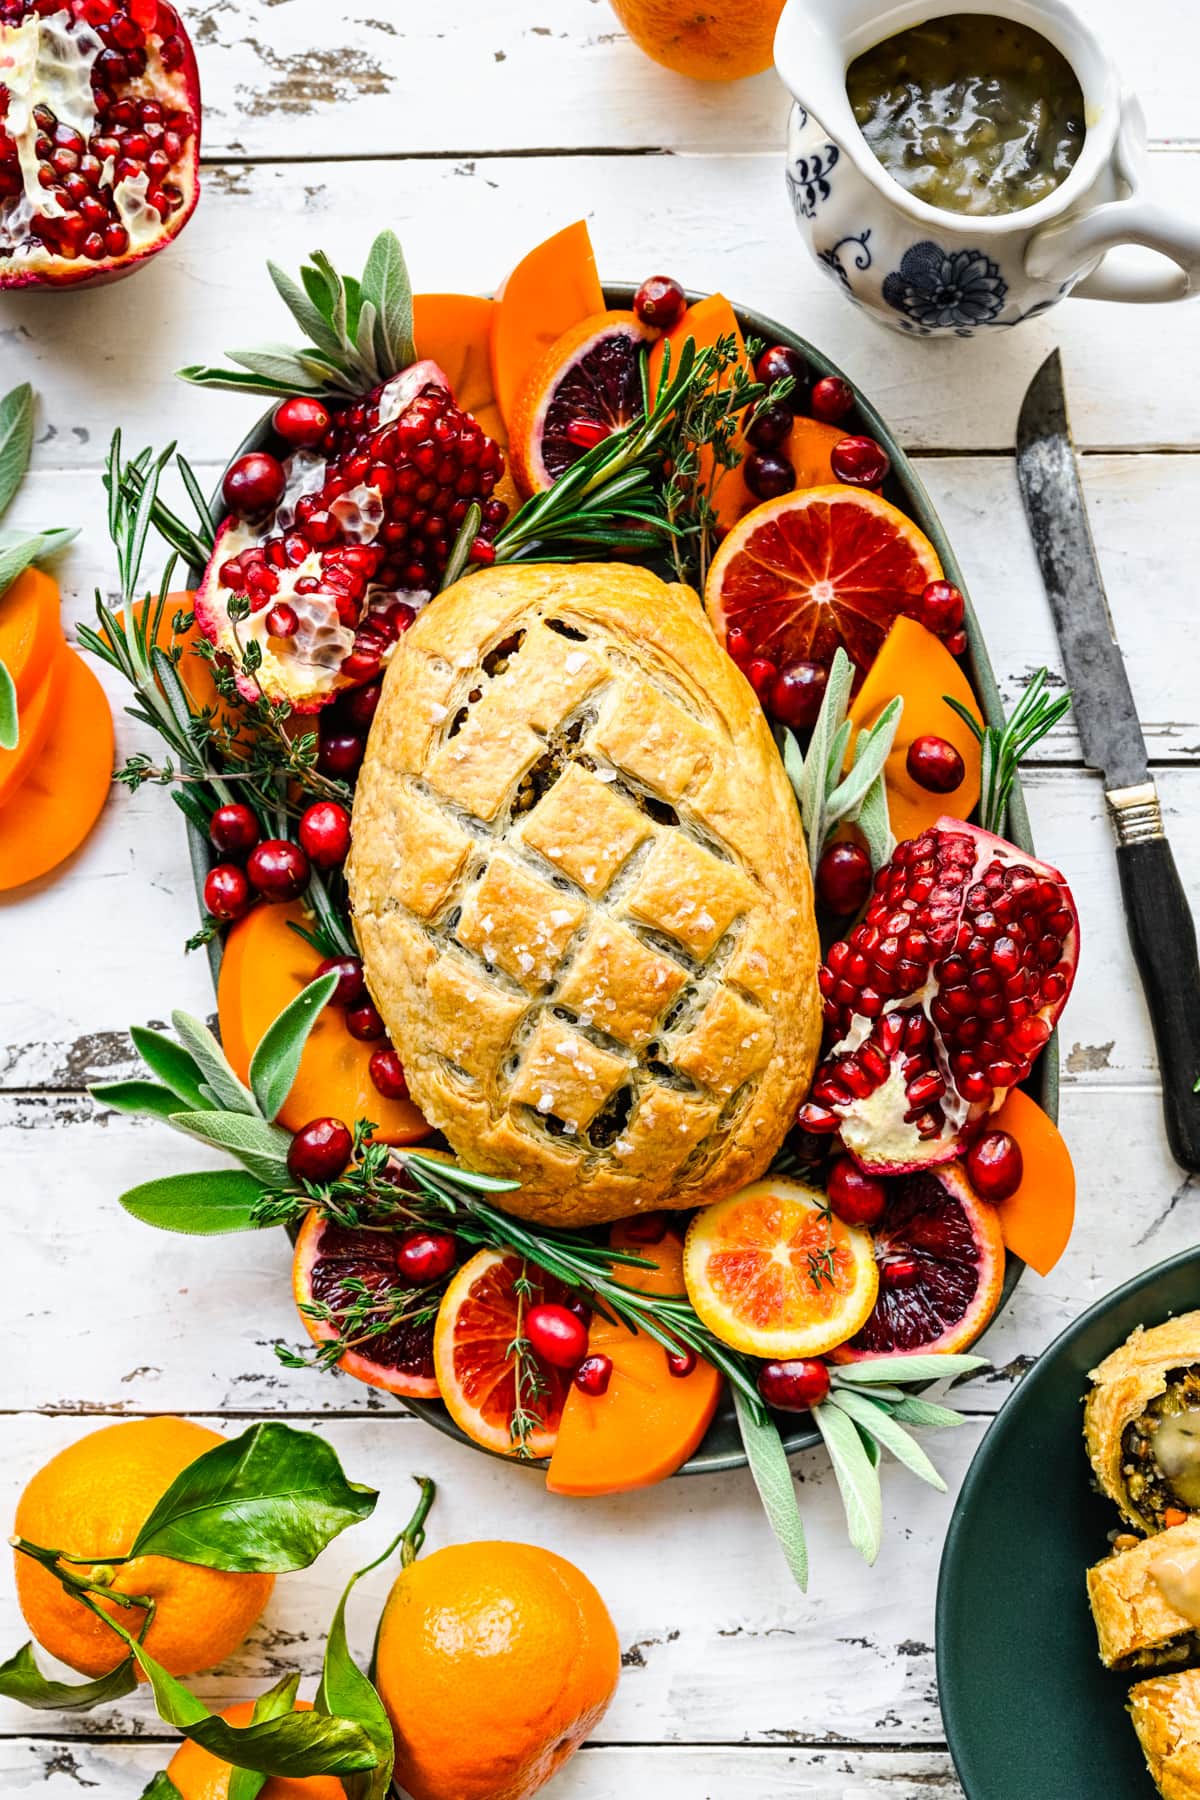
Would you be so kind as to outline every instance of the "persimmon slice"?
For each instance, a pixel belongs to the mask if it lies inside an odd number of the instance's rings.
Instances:
[[[154,644],[167,653],[177,646],[183,651],[176,665],[180,681],[193,708],[198,712],[208,708],[220,713],[223,703],[214,681],[210,661],[195,648],[204,640],[194,622],[182,633],[175,632],[174,621],[178,614],[191,612],[195,598],[194,591],[183,590],[166,595],[160,610],[157,599],[146,599],[135,603],[132,612],[139,625],[149,609],[153,618],[157,612]],[[117,612],[118,622],[123,622],[123,612]]]
[[[231,928],[225,942],[218,987],[218,1012],[223,1048],[240,1078],[246,1080],[253,1051],[275,1017],[314,977],[322,956],[289,926],[313,922],[299,901],[281,906],[261,903]],[[316,1117],[336,1116],[352,1127],[359,1118],[374,1121],[378,1140],[391,1144],[411,1144],[428,1135],[430,1128],[412,1101],[386,1099],[370,1080],[369,1059],[377,1044],[357,1041],[346,1029],[337,1003],[325,1008],[307,1042],[295,1081],[280,1113],[279,1122],[293,1132]]]
[[[792,467],[795,473],[795,489],[802,489],[837,484],[831,461],[832,450],[847,434],[843,427],[834,426],[805,415],[795,417],[787,439],[781,447],[780,454]]]
[[[45,875],[72,854],[89,834],[103,807],[111,782],[114,740],[112,719],[107,697],[93,672],[78,654],[64,649],[61,656],[61,684],[54,716],[35,763],[12,798],[0,808],[0,891],[8,891]]]
[[[513,1417],[517,1399],[517,1361],[511,1349],[519,1333],[519,1304],[516,1284],[523,1270],[530,1285],[524,1306],[565,1299],[565,1290],[513,1252],[481,1250],[455,1274],[443,1298],[434,1333],[434,1364],[441,1396],[455,1422],[475,1442],[501,1454],[518,1455],[520,1447],[514,1438]],[[539,1391],[524,1393],[524,1406],[535,1422],[525,1439],[525,1454],[538,1459],[552,1452],[571,1375],[533,1358]]]
[[[1023,1177],[1015,1193],[994,1207],[1006,1246],[1042,1275],[1048,1275],[1060,1259],[1070,1239],[1075,1215],[1076,1178],[1070,1153],[1057,1127],[1040,1106],[1024,1091],[1013,1088],[997,1113],[988,1122],[989,1129],[1007,1130],[1020,1146],[1023,1160]]]
[[[26,780],[38,761],[53,723],[60,714],[70,653],[60,636],[59,647],[42,678],[25,703],[18,707],[19,739],[13,750],[0,750],[0,805],[7,803]]]
[[[498,303],[490,298],[452,293],[414,295],[414,338],[418,357],[434,360],[447,375],[456,404],[470,413],[490,437],[504,448],[508,445],[505,419],[497,402],[491,367],[491,339]]]
[[[573,324],[604,311],[605,303],[587,225],[581,219],[534,247],[517,265],[497,292],[491,339],[491,363],[495,396],[505,420],[511,425],[518,396],[527,377],[545,353]]]
[[[719,1399],[722,1378],[712,1365],[701,1359],[686,1377],[672,1376],[663,1346],[643,1331],[636,1332],[595,1315],[589,1330],[588,1351],[610,1357],[614,1368],[605,1394],[591,1398],[572,1385],[567,1395],[547,1476],[548,1490],[581,1498],[649,1486],[671,1475],[693,1454],[707,1431]],[[684,1294],[683,1245],[672,1232],[653,1247],[628,1239],[621,1224],[610,1235],[615,1248],[653,1260],[654,1271],[619,1267],[615,1276],[623,1285],[667,1295]]]
[[[738,360],[711,385],[719,390],[732,383],[735,367],[740,365],[748,376],[752,374],[741,331],[732,306],[722,294],[714,294],[690,307],[679,321],[651,352],[649,373],[652,394],[657,387],[665,356],[664,344],[671,344],[671,370],[677,368],[679,352],[689,337],[694,341],[698,350],[714,347],[721,339],[734,338]],[[712,449],[705,446],[700,452],[699,465],[702,481],[712,481],[711,500],[720,526],[728,531],[755,502],[746,485],[740,464],[723,470],[716,469]],[[733,440],[735,447],[744,455],[747,446],[739,429]]]
[[[63,641],[60,619],[58,584],[40,569],[29,567],[0,596],[0,660],[7,668],[14,682],[19,706],[24,705],[41,683]]]

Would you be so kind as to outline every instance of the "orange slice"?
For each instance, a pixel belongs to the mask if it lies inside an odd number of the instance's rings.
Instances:
[[[895,620],[848,713],[854,732],[848,748],[846,767],[850,768],[858,732],[872,725],[892,698],[899,694],[905,703],[893,747],[884,768],[892,832],[898,841],[918,837],[945,813],[966,820],[979,799],[981,755],[978,739],[945,701],[945,695],[960,702],[982,726],[982,716],[967,678],[944,644],[917,621],[901,616]],[[920,787],[907,772],[906,756],[914,739],[934,733],[955,746],[964,761],[964,779],[958,788],[945,795]]]
[[[291,928],[291,924],[312,925],[299,901],[284,905],[259,904],[233,926],[226,937],[218,987],[218,1013],[223,1047],[240,1078],[246,1081],[253,1051],[273,1019],[314,977],[322,956]],[[349,1035],[336,1002],[322,1012],[305,1046],[297,1076],[279,1116],[279,1123],[294,1132],[314,1118],[332,1116],[352,1127],[359,1118],[375,1121],[377,1139],[388,1144],[410,1144],[428,1135],[430,1128],[412,1101],[385,1099],[369,1077],[370,1056],[380,1043],[362,1042]]]
[[[714,294],[690,307],[679,321],[651,353],[650,366],[651,394],[657,387],[665,355],[663,344],[671,344],[670,368],[677,368],[679,351],[689,337],[694,341],[698,350],[715,346],[721,339],[733,338],[738,360],[712,384],[719,390],[731,383],[735,367],[739,364],[749,377],[753,375],[735,312],[724,295]],[[717,468],[711,447],[700,450],[699,466],[702,479],[711,482],[711,501],[720,526],[729,530],[754,502],[743,476],[740,464],[723,470]],[[743,455],[747,448],[740,430],[733,439],[734,447]]]
[[[1062,1256],[1071,1235],[1075,1215],[1076,1179],[1070,1152],[1055,1124],[1028,1094],[1014,1087],[997,1113],[988,1120],[988,1128],[1008,1131],[1019,1144],[1023,1160],[1022,1182],[1011,1196],[994,1207],[1006,1246],[1043,1276],[1048,1275]]]
[[[742,627],[755,655],[765,655],[782,666],[801,659],[828,665],[841,645],[861,673],[871,667],[895,618],[914,605],[927,583],[942,574],[934,546],[901,511],[871,491],[835,485],[788,493],[753,510],[731,529],[714,558],[706,585],[705,606],[721,641],[731,626]]]
[[[721,1389],[721,1375],[702,1358],[686,1377],[671,1375],[663,1346],[644,1332],[636,1332],[596,1315],[589,1329],[588,1352],[610,1357],[614,1369],[605,1394],[589,1397],[572,1384],[567,1394],[546,1484],[550,1491],[578,1497],[620,1492],[651,1485],[673,1474],[699,1446],[715,1412]],[[655,1269],[617,1268],[616,1277],[623,1285],[646,1292],[679,1295],[685,1291],[682,1242],[671,1232],[658,1245],[648,1246],[628,1239],[620,1224],[610,1234],[615,1248],[653,1260]]]
[[[732,1347],[763,1358],[816,1357],[852,1336],[868,1317],[875,1302],[879,1279],[870,1233],[845,1224],[830,1213],[823,1194],[793,1181],[767,1178],[698,1213],[687,1233],[683,1265],[688,1294],[697,1313],[714,1334]]]
[[[511,423],[520,389],[537,362],[569,327],[604,310],[604,296],[586,223],[581,219],[530,250],[497,291],[491,336],[491,362],[494,394],[505,419]]]
[[[42,877],[71,856],[87,837],[102,810],[111,784],[114,742],[112,716],[103,688],[84,659],[64,647],[55,665],[60,678],[55,707],[35,761],[16,792],[0,810],[0,891],[7,891]]]
[[[0,596],[0,660],[7,668],[14,682],[19,707],[26,703],[45,677],[53,658],[63,642],[60,620],[58,586],[52,578],[36,567],[28,567]]]
[[[643,414],[643,396],[640,361],[643,351],[658,335],[629,311],[606,311],[575,324],[557,340],[524,381],[511,419],[513,472],[521,489],[528,494],[548,488],[590,448],[614,430]]]
[[[517,1398],[517,1361],[511,1350],[519,1331],[520,1311],[546,1300],[562,1300],[563,1290],[513,1253],[482,1249],[458,1271],[445,1292],[434,1332],[434,1365],[441,1395],[453,1419],[473,1441],[504,1455],[517,1455],[521,1449],[514,1436],[513,1416]],[[525,1454],[535,1458],[548,1456],[553,1450],[571,1374],[531,1358],[540,1391],[523,1395],[525,1408],[536,1422],[525,1439]],[[531,1290],[520,1304],[515,1286],[524,1268]]]
[[[831,461],[832,450],[847,434],[844,427],[834,426],[806,415],[795,417],[787,439],[780,448],[780,454],[795,470],[795,488],[799,490],[837,484]]]
[[[401,1304],[414,1290],[399,1278],[395,1252],[398,1239],[393,1233],[337,1227],[315,1210],[308,1214],[297,1239],[293,1263],[293,1292],[304,1326],[318,1345],[337,1335],[332,1322],[312,1318],[303,1308],[315,1302],[339,1312],[350,1309],[361,1286],[371,1292],[373,1305]],[[366,1384],[403,1397],[435,1397],[439,1391],[433,1367],[433,1320],[418,1316],[399,1320],[381,1333],[367,1337],[341,1357],[335,1366]]]

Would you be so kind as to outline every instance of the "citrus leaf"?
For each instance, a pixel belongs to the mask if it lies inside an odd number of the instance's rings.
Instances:
[[[268,1120],[275,1120],[295,1081],[305,1044],[321,1013],[337,988],[337,974],[328,974],[308,984],[270,1024],[254,1051],[249,1070],[250,1085],[263,1117]]]
[[[141,1184],[119,1196],[119,1203],[126,1212],[143,1223],[161,1229],[189,1235],[215,1235],[258,1229],[254,1211],[264,1195],[262,1185],[249,1174],[233,1168],[172,1175]]]
[[[0,749],[11,751],[17,747],[19,740],[19,726],[17,694],[14,681],[6,665],[0,660]]]
[[[864,1448],[855,1425],[847,1415],[826,1402],[812,1408],[812,1416],[825,1442],[842,1497],[851,1543],[870,1566],[876,1561],[882,1540],[882,1499],[878,1475]]]
[[[892,1416],[909,1424],[948,1428],[953,1428],[967,1423],[966,1417],[961,1413],[914,1396],[905,1396],[891,1406]]]
[[[30,384],[22,383],[0,399],[0,516],[4,513],[16,494],[27,470],[32,451],[34,419],[34,395]]]
[[[257,1109],[253,1095],[237,1077],[213,1034],[200,1021],[181,1011],[174,1011],[170,1018],[176,1034],[197,1065],[210,1098],[228,1112],[256,1115]]]
[[[140,1800],[183,1800],[183,1796],[166,1771],[157,1771],[143,1791]]]
[[[200,1068],[188,1052],[178,1043],[164,1034],[146,1027],[132,1026],[130,1036],[143,1061],[155,1076],[192,1110],[206,1110],[211,1104],[202,1092]]]
[[[226,1151],[237,1159],[249,1173],[268,1186],[279,1187],[288,1186],[290,1179],[287,1163],[287,1155],[291,1140],[287,1134],[259,1117],[222,1111],[190,1112],[177,1111],[170,1116],[170,1123],[177,1129],[204,1142]]]
[[[299,1681],[299,1673],[287,1673],[273,1686],[258,1697],[253,1706],[250,1723],[256,1724],[272,1718],[281,1717],[295,1710],[295,1702]],[[260,1771],[236,1768],[232,1772],[224,1800],[255,1800],[268,1778]]]
[[[378,1498],[377,1491],[347,1480],[333,1447],[317,1435],[270,1420],[206,1452],[185,1468],[156,1504],[139,1531],[128,1555],[157,1554],[228,1571],[282,1572],[307,1567],[338,1533],[372,1514]]]
[[[169,1088],[145,1079],[132,1079],[123,1081],[90,1085],[88,1090],[93,1098],[118,1112],[135,1115],[155,1116],[167,1122],[180,1110],[180,1098]]]
[[[0,1694],[37,1710],[83,1711],[120,1698],[133,1692],[137,1685],[132,1659],[128,1658],[104,1677],[81,1683],[72,1683],[51,1679],[42,1675],[35,1661],[32,1643],[27,1643],[0,1667]]]
[[[931,1381],[959,1376],[989,1366],[987,1359],[973,1355],[948,1353],[885,1356],[839,1366],[831,1373],[834,1385],[868,1385]]]
[[[363,1728],[376,1754],[376,1765],[369,1773],[353,1776],[345,1783],[349,1800],[387,1800],[394,1763],[394,1737],[390,1722],[375,1687],[351,1656],[346,1636],[345,1615],[347,1601],[358,1580],[385,1559],[395,1546],[391,1544],[381,1557],[352,1575],[342,1594],[328,1632],[321,1677],[313,1707],[319,1712],[353,1718]]]
[[[805,1532],[796,1497],[795,1482],[777,1427],[769,1417],[763,1422],[754,1417],[743,1395],[735,1386],[732,1390],[739,1428],[751,1472],[769,1522],[794,1579],[802,1592],[807,1590],[808,1560]]]
[[[851,1388],[831,1392],[829,1403],[844,1412],[860,1427],[923,1481],[943,1493],[947,1491],[945,1482],[921,1447],[890,1413],[865,1395],[855,1393]]]

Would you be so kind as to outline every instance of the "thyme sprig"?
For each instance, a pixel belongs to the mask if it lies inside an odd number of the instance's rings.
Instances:
[[[981,747],[981,794],[979,806],[980,822],[985,830],[1003,835],[1009,798],[1020,766],[1030,749],[1061,721],[1070,710],[1071,696],[1069,689],[1052,698],[1048,692],[1048,670],[1042,666],[1031,679],[1002,729],[989,725],[982,728],[972,714],[957,700],[945,695],[945,702],[971,730]]]

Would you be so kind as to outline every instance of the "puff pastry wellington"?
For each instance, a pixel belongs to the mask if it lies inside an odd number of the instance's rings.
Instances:
[[[356,791],[348,880],[367,981],[403,1062],[414,1098],[467,1164],[520,1181],[503,1203],[522,1216],[558,1225],[602,1221],[647,1208],[694,1206],[728,1194],[766,1169],[811,1079],[820,1030],[811,883],[794,800],[763,715],[748,685],[710,633],[694,594],[627,565],[501,568],[467,577],[422,613],[390,665]]]
[[[1142,1681],[1130,1690],[1129,1710],[1151,1775],[1165,1800],[1200,1800],[1200,1669]]]
[[[1117,1504],[1126,1520],[1138,1531],[1161,1531],[1168,1509],[1200,1516],[1200,1507],[1194,1503],[1200,1476],[1200,1453],[1189,1456],[1184,1427],[1200,1426],[1200,1311],[1193,1311],[1149,1329],[1139,1328],[1092,1372],[1093,1387],[1085,1401],[1085,1442],[1101,1490]],[[1154,1454],[1157,1439],[1162,1460]],[[1166,1436],[1159,1435],[1169,1421]]]
[[[1121,1548],[1088,1571],[1087,1582],[1102,1663],[1107,1667],[1121,1669],[1176,1667],[1200,1654],[1200,1615],[1194,1600],[1200,1596],[1200,1520],[1191,1520],[1157,1535]]]

